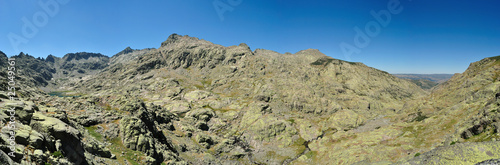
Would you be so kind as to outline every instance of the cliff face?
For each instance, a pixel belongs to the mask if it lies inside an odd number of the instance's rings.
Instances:
[[[342,164],[408,161],[416,154],[430,151],[438,146],[474,141],[485,141],[484,136],[491,139],[497,120],[496,111],[490,110],[498,105],[490,95],[496,97],[496,69],[496,60],[491,58],[470,66],[468,71],[435,88],[430,94],[414,84],[363,64],[333,59],[314,49],[303,50],[294,54],[282,54],[269,50],[257,49],[253,51],[245,44],[226,47],[192,37],[173,34],[157,49],[135,50],[128,48],[110,58],[99,54],[80,53],[69,54],[62,58],[50,56],[44,60],[25,57],[56,71],[51,73],[54,79],[44,79],[49,85],[39,84],[35,86],[23,85],[21,101],[8,101],[2,97],[2,108],[11,106],[18,107],[20,121],[16,136],[20,148],[31,148],[34,152],[15,151],[20,157],[13,160],[18,163],[28,160],[39,163],[126,164],[126,162],[144,164],[279,164]],[[52,89],[49,84],[57,85],[58,95],[67,97],[48,96],[36,88]],[[33,81],[21,71],[20,77],[24,77],[23,83]],[[2,135],[1,143],[7,146],[8,135]],[[8,122],[8,114],[0,114],[4,122]],[[11,152],[4,147],[2,151],[7,153]]]

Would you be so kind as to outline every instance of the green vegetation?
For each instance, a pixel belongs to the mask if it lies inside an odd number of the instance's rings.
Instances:
[[[465,140],[465,142],[482,142],[491,141],[492,138],[496,138],[494,139],[500,138],[494,131],[494,129],[488,129],[488,127],[485,131],[479,134],[473,136],[468,139]]]
[[[306,153],[305,152],[305,156],[309,159],[313,158],[316,153],[316,151],[310,151]]]
[[[317,60],[314,62],[310,64],[312,65],[319,66],[323,65],[321,66],[325,66],[332,62],[334,59],[332,58],[321,58]]]
[[[99,141],[103,141],[103,136],[99,133],[96,132],[97,128],[96,126],[92,126],[90,127],[85,127],[88,131],[90,135],[94,137],[95,139]]]
[[[53,156],[57,158],[63,158],[64,157],[62,153],[60,152],[62,151],[56,151],[52,153],[52,157]]]
[[[413,156],[416,157],[417,157],[421,155],[421,153],[417,153]]]
[[[210,79],[205,79],[207,80],[202,80],[201,83],[205,86],[211,86],[212,84],[212,80]]]
[[[439,85],[437,84],[439,83],[435,82],[425,79],[410,79],[410,81],[423,89],[427,89],[426,90],[433,88],[433,87]]]
[[[382,72],[389,75],[390,74],[386,71],[379,70]]]
[[[419,122],[424,120],[428,118],[427,116],[423,115],[422,116],[422,112],[417,112],[417,117],[412,120],[412,123],[414,121],[418,121]]]
[[[489,59],[498,60],[500,60],[500,56],[496,56],[492,57],[489,57]]]
[[[135,151],[125,147],[122,142],[120,138],[112,138],[114,139],[109,139],[112,145],[109,148],[111,152],[117,156],[117,160],[123,164],[125,164],[125,160],[134,165],[139,165],[138,161],[143,157],[144,153],[137,151]],[[122,154],[120,153],[124,152],[123,156],[121,156]]]
[[[66,94],[71,92],[73,91],[54,91],[47,93],[47,94],[51,96],[64,97],[81,97],[81,95],[79,94]]]

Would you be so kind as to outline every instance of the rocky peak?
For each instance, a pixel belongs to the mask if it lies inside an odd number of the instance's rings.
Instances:
[[[250,52],[252,52],[249,46],[245,43],[241,43],[237,46],[249,51]]]
[[[305,49],[307,50],[302,50],[294,54],[297,55],[306,55],[320,57],[325,57],[326,55],[321,52],[317,49]]]
[[[258,48],[260,49],[253,50],[255,51],[252,53],[266,56],[278,56],[283,54],[280,53],[275,51],[263,49]]]
[[[103,58],[110,58],[107,56],[103,55],[99,53],[93,53],[83,52],[80,52],[76,53],[69,53],[67,54],[63,57],[64,61],[68,61],[84,59],[86,60],[92,57]]]
[[[57,58],[58,59],[60,58],[53,56],[51,53],[50,56],[49,54],[45,60],[46,62],[55,63]]]
[[[175,33],[174,33],[172,34],[168,37],[166,41],[164,41],[161,45],[161,47],[163,47],[176,42],[177,41],[182,37],[184,37]]]
[[[250,48],[249,47],[246,43],[240,43],[241,44],[238,46],[246,47]]]
[[[175,33],[168,37],[166,41],[164,41],[161,45],[161,47],[173,47],[177,48],[182,47],[189,47],[191,48],[203,45],[216,45],[206,40],[200,40],[200,39],[195,37],[191,37],[187,35],[182,36]]]
[[[119,56],[124,54],[133,53],[131,52],[136,51],[136,49],[133,49],[129,47],[126,48],[113,56],[114,57],[115,56]]]
[[[25,52],[21,52],[16,56],[20,58],[27,57],[28,57],[28,54],[23,53]]]
[[[0,60],[0,66],[6,66],[8,58],[6,54],[4,54],[1,50],[0,52],[0,58],[1,62]]]

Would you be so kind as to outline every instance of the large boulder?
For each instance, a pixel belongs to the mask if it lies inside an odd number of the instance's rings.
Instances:
[[[0,151],[0,164],[11,165],[15,164],[14,163],[14,162],[6,153],[1,150]]]
[[[185,99],[189,102],[194,102],[204,99],[208,98],[213,95],[212,94],[212,93],[206,91],[200,90],[196,90],[185,94],[184,96],[184,100]]]
[[[58,119],[46,116],[36,111],[33,115],[30,126],[34,130],[48,134],[48,139],[52,139],[48,143],[52,143],[55,141],[60,141],[60,148],[63,152],[63,155],[68,158],[72,162],[77,164],[86,163],[85,157],[84,155],[85,151],[83,145],[81,141],[82,134],[76,129],[62,121]]]
[[[182,101],[174,101],[165,105],[165,109],[166,109],[171,112],[175,114],[182,114],[187,112],[191,110],[191,107],[188,102]]]
[[[334,128],[338,130],[348,130],[359,127],[361,125],[366,121],[365,117],[362,116],[351,110],[340,110],[331,116],[328,120],[329,126],[326,127]]]
[[[128,148],[135,150],[144,152],[148,154],[154,154],[155,150],[152,134],[147,128],[146,124],[141,120],[139,118],[133,117],[126,117],[120,120],[120,132],[122,139],[124,145]]]
[[[34,111],[38,109],[39,108],[35,106],[33,102],[13,101],[8,101],[3,104],[2,112],[9,116],[5,117],[10,117],[11,113],[12,115],[13,113],[17,120],[24,124],[29,124],[30,120],[33,115]],[[14,110],[13,111],[13,112],[10,111]]]
[[[85,145],[85,150],[95,155],[97,155],[101,157],[110,158],[111,158],[112,155],[110,151],[101,144],[95,140],[88,140]]]
[[[186,116],[194,118],[200,121],[205,121],[205,122],[210,120],[211,118],[215,116],[215,115],[214,111],[208,108],[199,108],[201,109],[196,109],[191,111],[186,114]]]

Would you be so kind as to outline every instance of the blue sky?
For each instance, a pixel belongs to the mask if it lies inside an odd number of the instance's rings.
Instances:
[[[500,1],[492,0],[473,1],[469,0],[443,0],[439,1],[425,0],[356,0],[348,1],[332,0],[326,1],[268,0],[188,0],[118,1],[46,0],[0,0],[0,50],[9,55],[15,55],[22,51],[37,57],[45,57],[50,54],[61,57],[66,53],[86,51],[100,53],[111,56],[128,46],[137,49],[157,47],[172,33],[193,36],[226,46],[247,43],[252,49],[261,48],[277,51],[282,53],[289,52],[293,53],[310,48],[318,49],[327,55],[338,59],[362,62],[370,66],[393,73],[462,73],[470,63],[487,57],[500,55]],[[390,13],[391,19],[384,27],[372,16],[371,11],[379,13],[389,11],[388,4],[398,4],[399,13]],[[366,34],[365,25],[371,25],[372,34],[369,38],[370,42],[362,47],[356,47],[354,40],[359,34],[354,30],[356,26]],[[359,51],[348,55],[341,50],[341,42],[354,46]],[[59,8],[50,5],[47,12],[39,3],[49,3],[55,2]],[[27,30],[27,22],[36,28],[36,32]],[[220,15],[213,3],[218,4],[219,10],[227,10]],[[379,30],[373,24],[378,22]]]

